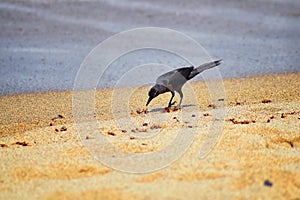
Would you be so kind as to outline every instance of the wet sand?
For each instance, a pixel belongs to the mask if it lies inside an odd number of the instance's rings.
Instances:
[[[205,83],[197,82],[190,84],[197,95],[198,104],[194,105],[187,94],[182,104],[187,106],[180,111],[168,113],[159,111],[141,115],[137,114],[135,110],[142,109],[147,98],[147,88],[139,88],[133,93],[129,103],[130,116],[146,117],[153,114],[157,119],[163,118],[173,122],[160,121],[160,139],[150,138],[143,140],[135,139],[141,134],[152,134],[151,124],[134,127],[116,127],[110,120],[115,119],[111,106],[112,89],[97,90],[96,117],[101,123],[103,134],[122,149],[133,153],[154,152],[161,149],[174,137],[173,132],[179,127],[189,130],[196,130],[193,142],[184,154],[170,166],[150,173],[135,174],[121,172],[104,165],[94,159],[79,138],[72,114],[72,92],[56,92],[2,96],[0,100],[1,109],[0,126],[1,161],[0,184],[0,199],[138,199],[285,199],[300,199],[300,193],[300,81],[300,73],[269,75],[247,78],[224,80],[225,92],[226,116],[221,138],[213,150],[204,159],[199,159],[198,155],[204,140],[208,137],[209,125],[212,120],[211,114],[215,108],[212,104]],[[150,108],[164,107],[170,96],[167,94],[154,101]],[[181,113],[186,113],[188,117],[183,120],[179,117]]]

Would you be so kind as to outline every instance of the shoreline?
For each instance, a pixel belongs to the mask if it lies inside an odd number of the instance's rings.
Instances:
[[[223,81],[238,80],[247,79],[258,78],[262,78],[272,76],[276,76],[298,74],[300,73],[300,71],[296,71],[292,72],[280,73],[260,74],[255,74],[245,77],[240,77],[226,78],[222,79]],[[74,91],[72,90],[65,89],[61,90],[56,90],[40,91],[34,92],[16,93],[9,93],[0,95],[0,98],[5,97],[11,96],[26,95],[33,95],[35,94],[40,95],[50,93],[66,93]],[[135,86],[127,86],[125,87],[116,88],[114,87],[108,87],[96,88],[97,91],[102,90],[124,89],[129,88],[138,88]],[[205,83],[205,81],[203,80],[191,80],[188,82],[193,83]],[[152,86],[151,83],[148,87]],[[146,87],[148,86],[144,86],[142,87]]]

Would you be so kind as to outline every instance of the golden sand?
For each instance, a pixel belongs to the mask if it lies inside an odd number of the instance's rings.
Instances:
[[[129,152],[139,153],[146,152],[154,152],[165,148],[174,137],[173,131],[178,127],[196,131],[193,142],[186,152],[170,166],[151,173],[135,174],[121,172],[106,166],[95,160],[86,147],[82,145],[72,115],[72,92],[55,92],[4,96],[0,97],[1,114],[0,119],[0,151],[1,155],[0,182],[0,199],[192,199],[300,199],[300,73],[270,75],[248,78],[225,80],[224,84],[226,95],[225,99],[226,109],[225,123],[221,137],[216,147],[204,159],[199,159],[198,155],[204,140],[208,137],[207,133],[212,119],[211,113],[215,109],[204,82],[190,83],[196,94],[197,105],[186,95],[182,104],[187,106],[180,111],[167,113],[160,110],[152,113],[158,121],[151,124],[146,123],[150,114],[140,114],[135,111],[143,109],[147,99],[147,88],[134,89],[127,106],[117,102],[113,107],[111,102],[114,92],[121,94],[131,89],[105,89],[96,91],[96,110],[95,117],[102,122],[99,128],[115,145]],[[125,125],[122,127],[116,126],[113,120],[124,120],[126,116],[140,118],[136,121],[140,126],[129,127]],[[152,108],[163,108],[170,98],[170,94],[165,94],[152,101]],[[161,130],[159,141],[151,138],[140,140],[136,139],[142,134],[151,134],[157,129]],[[184,119],[179,117],[182,112],[187,112],[189,117]],[[93,136],[85,135],[87,140]],[[116,105],[117,112],[114,111]]]

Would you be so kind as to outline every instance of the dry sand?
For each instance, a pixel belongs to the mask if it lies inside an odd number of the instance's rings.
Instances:
[[[126,109],[114,116],[110,105],[112,90],[106,89],[97,91],[96,117],[103,123],[101,129],[105,135],[122,148],[130,152],[154,152],[164,147],[173,136],[172,134],[178,127],[196,131],[192,145],[180,158],[171,165],[163,169],[151,173],[137,174],[126,173],[115,170],[96,161],[78,137],[72,114],[72,92],[55,92],[36,94],[26,94],[1,97],[0,138],[1,167],[0,180],[0,199],[155,199],[300,199],[300,73],[293,73],[227,80],[223,81],[226,92],[226,110],[225,125],[219,142],[205,159],[198,159],[199,150],[207,135],[208,125],[212,119],[210,115],[215,107],[209,106],[211,102],[205,83],[199,82],[190,84],[198,95],[198,106],[193,105],[187,94],[182,104],[191,106],[185,107],[180,111],[169,113],[153,112],[146,115],[138,115],[134,111],[143,107],[147,98],[147,88],[139,88],[133,93],[129,105],[129,110],[133,110],[134,114],[126,113]],[[161,140],[150,139],[140,140],[134,139],[141,134],[151,133],[150,125],[135,127],[123,127],[128,132],[122,132],[122,128],[116,126],[109,121],[124,114],[143,119],[152,114],[157,119],[164,118],[173,121],[160,121]],[[153,101],[152,106],[163,107],[165,104],[153,105],[158,102],[167,102],[170,95],[166,94]],[[179,115],[184,112],[190,117],[182,121]],[[196,112],[196,108],[200,108],[200,112]],[[126,89],[119,89],[121,93]]]

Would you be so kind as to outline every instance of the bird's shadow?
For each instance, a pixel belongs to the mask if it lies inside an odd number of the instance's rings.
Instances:
[[[154,109],[149,110],[151,111],[147,111],[150,113],[154,113],[158,112],[165,111],[165,108],[156,108]],[[193,107],[197,105],[194,104],[190,104],[186,105],[182,105],[181,109],[184,108],[189,107]]]

